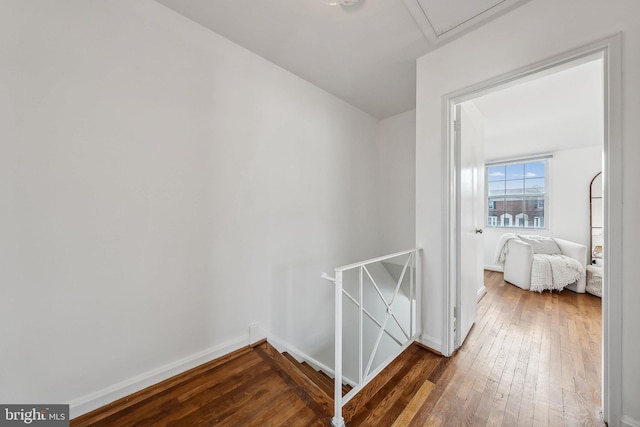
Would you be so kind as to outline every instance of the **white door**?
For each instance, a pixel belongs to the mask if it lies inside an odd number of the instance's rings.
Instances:
[[[457,246],[456,263],[456,313],[454,346],[458,349],[463,343],[476,320],[478,296],[484,285],[484,252],[482,234],[484,223],[484,135],[483,117],[471,102],[456,105],[456,164],[457,206],[456,231]]]

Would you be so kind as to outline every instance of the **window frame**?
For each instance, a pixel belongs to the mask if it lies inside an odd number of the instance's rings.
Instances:
[[[549,230],[549,199],[550,195],[549,180],[551,165],[551,155],[544,155],[534,157],[495,161],[485,163],[485,170],[484,183],[485,193],[484,197],[485,201],[485,206],[484,213],[485,217],[484,222],[486,227],[492,229],[512,230],[516,229],[527,230]],[[498,213],[491,213],[498,218],[497,225],[490,225],[489,220],[490,199],[489,192],[489,168],[519,164],[533,163],[534,162],[544,162],[544,198],[541,200],[543,205],[542,208],[543,216],[532,215],[528,215],[528,226],[518,226],[518,215],[522,215],[524,221],[526,211],[516,214],[512,214],[512,219],[508,225],[504,225],[505,211],[501,215]],[[536,227],[535,224],[540,222],[540,218],[542,218],[543,227]],[[526,198],[526,192],[521,197]],[[535,205],[539,207],[539,200]],[[495,210],[495,200],[493,205]]]
[[[540,229],[544,229],[545,227],[544,222],[545,224],[544,217],[540,217],[536,216],[535,218],[534,216],[534,228]],[[535,223],[539,223],[542,222],[543,224],[543,226],[541,227],[535,227]]]

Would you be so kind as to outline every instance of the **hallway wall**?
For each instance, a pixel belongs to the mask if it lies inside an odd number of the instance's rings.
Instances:
[[[424,253],[425,306],[423,320],[424,340],[437,349],[443,349],[445,279],[444,244],[445,234],[442,204],[445,175],[443,171],[443,96],[503,74],[511,72],[618,33],[622,33],[622,137],[621,146],[624,154],[621,171],[624,183],[640,182],[640,169],[636,164],[640,154],[640,145],[634,143],[640,135],[640,123],[633,118],[640,116],[640,79],[636,76],[640,64],[640,3],[630,0],[603,2],[596,0],[538,0],[524,5],[420,58],[417,77],[416,218],[417,244],[428,248]],[[636,306],[640,298],[640,287],[636,286],[636,278],[640,276],[640,264],[633,259],[640,250],[640,224],[635,219],[640,206],[632,185],[623,185],[619,190],[623,201],[621,226],[624,233],[621,258],[614,260],[622,266],[620,282],[611,284],[624,296],[622,310],[611,315],[621,316],[622,324],[630,326],[610,332],[621,338],[622,363],[615,363],[611,369],[620,369],[621,408],[613,407],[613,425],[640,425],[640,407],[636,404],[640,399],[640,366],[637,362],[640,346],[638,329],[632,326],[640,323],[640,314]]]
[[[332,287],[319,278],[320,273],[351,261],[378,255],[375,232],[376,180],[378,120],[153,1],[3,0],[0,15],[0,213],[0,333],[3,343],[0,359],[0,401],[6,403],[44,402],[71,403],[73,416],[249,343],[249,324],[256,323],[313,355],[325,349],[333,331]]]

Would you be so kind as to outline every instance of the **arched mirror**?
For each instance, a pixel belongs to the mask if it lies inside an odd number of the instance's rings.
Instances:
[[[604,237],[603,233],[604,227],[603,202],[603,191],[602,172],[595,175],[590,184],[590,222],[591,236],[590,240],[591,254],[591,264],[602,266],[603,262],[603,249]]]

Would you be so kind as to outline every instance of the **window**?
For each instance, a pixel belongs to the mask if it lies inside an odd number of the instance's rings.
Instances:
[[[507,227],[511,226],[512,222],[512,215],[508,214],[502,214],[500,217],[502,226]]]
[[[521,214],[516,215],[517,226],[520,227],[528,227],[528,215],[524,213],[519,213]]]
[[[544,228],[546,213],[548,163],[546,159],[529,161],[494,163],[487,166],[486,169],[487,227],[496,227]]]

